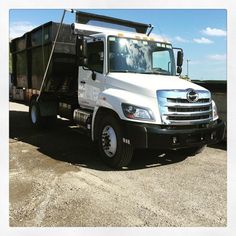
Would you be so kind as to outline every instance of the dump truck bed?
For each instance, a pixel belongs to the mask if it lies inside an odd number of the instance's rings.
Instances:
[[[29,89],[35,89],[39,91],[42,81],[49,57],[59,25],[59,23],[52,22],[48,22],[26,33],[21,37],[12,40],[11,45],[13,76],[13,82],[14,86]],[[62,83],[63,76],[73,76],[75,64],[75,44],[76,40],[75,36],[71,32],[71,25],[63,24],[58,38],[53,56],[48,73],[48,82],[47,89],[54,89],[58,87],[58,83]],[[56,77],[61,77],[56,80],[58,81],[53,81]]]

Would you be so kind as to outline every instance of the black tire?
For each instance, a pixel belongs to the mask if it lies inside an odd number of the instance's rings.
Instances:
[[[30,103],[29,110],[29,115],[30,121],[33,127],[37,127],[37,128],[42,126],[42,118],[40,114],[40,112],[39,105],[36,100],[32,100]]]
[[[104,162],[111,167],[116,168],[120,168],[128,165],[130,162],[132,158],[133,154],[133,150],[132,146],[128,144],[123,142],[123,132],[122,128],[118,119],[111,115],[108,115],[103,118],[99,125],[98,134],[98,142],[100,155]],[[108,143],[115,143],[114,141],[115,137],[112,141],[109,139],[110,135],[105,136],[106,132],[111,132],[115,133],[116,139],[116,148],[114,152],[107,153],[113,149],[109,148],[108,149],[107,151],[106,148],[112,146],[112,144],[109,145]]]
[[[202,145],[204,146],[199,146],[195,147],[185,148],[177,151],[180,152],[182,154],[188,155],[189,156],[193,156],[198,154],[202,152],[206,146],[207,145]]]
[[[39,105],[37,101],[36,100],[32,100],[30,104],[29,111],[29,115],[30,121],[33,127],[40,128],[53,128],[56,121],[57,117],[56,115],[43,117],[41,116],[40,111]]]

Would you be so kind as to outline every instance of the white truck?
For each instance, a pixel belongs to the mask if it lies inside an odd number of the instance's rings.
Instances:
[[[39,91],[28,93],[29,107],[29,116],[33,126],[44,125],[49,122],[54,122],[57,115],[69,118],[88,134],[94,142],[97,142],[102,159],[109,165],[115,168],[126,166],[130,163],[134,149],[183,149],[190,153],[195,153],[208,144],[216,143],[222,140],[224,133],[225,125],[218,117],[216,105],[211,98],[211,93],[205,88],[179,78],[183,61],[183,53],[182,49],[177,48],[176,58],[172,44],[159,36],[151,36],[152,25],[123,20],[89,13],[76,12],[76,23],[72,24],[72,34],[75,40],[75,52],[74,63],[62,57],[55,58],[51,69],[53,76],[43,78]],[[56,46],[59,50],[60,42],[55,42]],[[64,89],[70,83],[69,90]],[[61,80],[61,87],[56,83]],[[32,55],[29,60],[33,60]]]

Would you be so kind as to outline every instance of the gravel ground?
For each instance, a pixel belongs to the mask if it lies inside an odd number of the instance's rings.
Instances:
[[[225,144],[207,148],[200,154],[189,157],[172,152],[168,153],[137,151],[129,168],[118,171],[114,171],[103,164],[89,139],[77,132],[76,128],[68,126],[68,121],[58,119],[55,129],[49,130],[35,130],[31,128],[28,119],[28,107],[22,104],[10,102],[10,109],[10,197],[10,226],[143,226],[222,226],[227,226],[227,158]]]

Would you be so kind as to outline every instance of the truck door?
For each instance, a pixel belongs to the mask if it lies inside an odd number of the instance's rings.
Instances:
[[[104,61],[104,42],[105,40],[100,39],[96,39],[96,41],[92,40],[93,41],[88,42],[87,48],[88,58],[88,65],[87,67],[79,66],[79,70],[78,77],[79,75],[78,91],[78,95],[79,103],[82,108],[93,109],[95,106],[99,93],[103,90],[104,86],[105,77],[104,68],[105,68]]]

